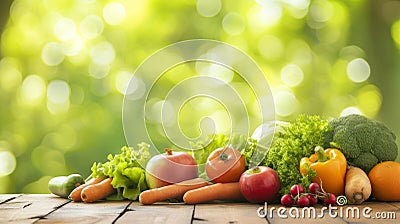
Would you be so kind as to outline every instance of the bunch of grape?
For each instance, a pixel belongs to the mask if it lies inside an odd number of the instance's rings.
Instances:
[[[304,187],[301,185],[297,184],[292,186],[290,190],[290,193],[286,194],[281,197],[281,204],[288,207],[296,205],[299,207],[304,207],[313,206],[319,202],[317,201],[322,201],[324,204],[329,205],[334,205],[336,202],[336,196],[333,194],[324,192],[319,185],[320,184],[315,183],[311,183],[308,187],[310,193],[306,193]]]

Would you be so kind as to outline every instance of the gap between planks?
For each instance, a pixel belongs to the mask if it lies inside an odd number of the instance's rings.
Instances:
[[[0,204],[2,204],[12,200],[16,198],[21,196],[23,194],[0,194]]]
[[[132,202],[127,200],[125,201],[100,201],[93,203],[75,202],[71,202],[61,207],[50,213],[36,222],[34,222],[38,224],[43,223],[114,223],[128,207]]]
[[[33,223],[42,217],[43,217],[50,213],[58,207],[63,205],[70,200],[60,198],[56,196],[45,195],[37,194],[25,194],[19,196],[13,197],[5,202],[0,204],[0,210],[2,211],[0,214],[0,219],[2,222],[13,223]]]
[[[13,223],[52,223],[56,222],[63,223],[115,223],[119,224],[128,223],[190,223],[197,224],[220,223],[234,224],[243,223],[250,223],[254,224],[263,223],[285,223],[289,222],[298,223],[356,223],[392,223],[400,218],[400,202],[366,202],[361,205],[357,206],[361,209],[365,207],[369,207],[373,209],[373,215],[375,212],[392,211],[396,213],[396,220],[340,218],[332,218],[326,210],[324,218],[308,219],[296,219],[292,218],[284,219],[279,218],[275,211],[274,218],[267,217],[266,219],[257,217],[257,209],[261,206],[256,204],[242,203],[214,203],[206,204],[188,205],[177,203],[159,203],[149,206],[145,206],[136,201],[105,201],[89,204],[72,202],[67,199],[63,199],[53,195],[39,195],[12,194],[8,195],[0,195],[0,222]],[[319,204],[318,209],[320,210],[322,206]],[[281,207],[278,205],[270,205],[272,206]]]

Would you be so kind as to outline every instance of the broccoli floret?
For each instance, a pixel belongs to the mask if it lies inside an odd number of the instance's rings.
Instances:
[[[358,148],[363,152],[372,152],[372,150],[374,146],[375,138],[377,137],[376,134],[380,132],[376,130],[377,128],[369,121],[364,122],[366,123],[360,123],[355,125],[351,130],[354,132],[352,136],[355,136],[357,141]]]
[[[358,146],[356,138],[354,138],[354,135],[349,128],[345,128],[343,125],[343,128],[341,128],[334,132],[333,141],[335,143],[337,143],[337,145],[345,155],[347,159],[354,159],[358,157],[361,153],[362,151]]]
[[[375,155],[378,159],[380,161],[382,161],[395,160],[398,154],[398,151],[392,150],[386,150],[396,148],[397,150],[397,146],[395,140],[389,141],[386,139],[393,139],[393,136],[386,132],[378,132],[375,138],[374,146],[371,150],[371,153]]]
[[[326,133],[325,138],[325,145],[334,143],[333,145],[338,147],[343,153],[348,161],[348,163],[361,168],[368,173],[373,166],[380,162],[390,160],[392,161],[396,159],[398,154],[398,148],[396,142],[396,137],[390,129],[382,123],[370,119],[361,115],[356,115],[354,114],[331,120],[329,123],[332,127],[332,131],[330,133]]]
[[[363,170],[368,174],[369,172],[379,161],[376,156],[375,157],[372,153],[366,152],[362,152],[359,157],[356,158],[350,162],[348,163],[351,165],[357,166]]]

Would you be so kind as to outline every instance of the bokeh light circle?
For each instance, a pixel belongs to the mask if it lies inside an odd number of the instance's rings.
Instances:
[[[354,82],[359,83],[366,81],[369,78],[370,74],[370,67],[368,63],[368,62],[361,58],[356,58],[348,63],[347,70],[347,74],[350,79]]]
[[[228,34],[233,35],[237,35],[241,34],[245,30],[246,24],[244,17],[237,13],[229,13],[223,18],[222,25],[223,28]]]
[[[276,113],[280,116],[284,117],[292,115],[296,110],[298,105],[299,104],[297,99],[293,93],[289,91],[280,91],[275,95],[276,105]]]
[[[303,81],[304,75],[303,71],[302,70],[298,65],[293,64],[289,64],[282,68],[280,75],[281,76],[281,80],[287,85],[293,87],[298,85]]]
[[[198,0],[196,6],[197,10],[199,14],[205,17],[212,17],[217,15],[220,11],[222,7],[222,4],[220,0]]]
[[[96,15],[88,15],[90,16],[86,16],[81,22],[79,28],[80,31],[84,37],[89,39],[94,38],[98,36],[103,32],[104,26],[104,25],[100,17]]]
[[[125,20],[126,15],[126,11],[124,6],[121,3],[117,2],[110,2],[104,7],[103,12],[103,16],[106,22],[111,25],[117,25],[121,23]]]
[[[58,65],[62,63],[64,59],[64,53],[61,44],[56,42],[50,42],[46,44],[42,50],[42,54],[41,56],[44,63],[50,66],[54,66]]]
[[[57,38],[62,41],[66,41],[72,39],[76,34],[76,25],[74,21],[72,19],[68,18],[62,18],[55,24],[54,29],[54,33]]]
[[[15,170],[16,166],[16,159],[14,155],[11,152],[7,151],[0,151],[0,162],[1,160],[0,167],[0,177],[9,175],[10,174]]]

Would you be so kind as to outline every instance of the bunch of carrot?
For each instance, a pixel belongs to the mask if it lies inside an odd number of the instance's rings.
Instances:
[[[88,203],[97,201],[103,199],[112,194],[116,191],[115,190],[111,184],[113,178],[109,178],[99,177],[97,178],[93,178],[86,182],[86,183],[79,186],[73,190],[70,194],[68,198],[69,198],[75,202],[79,202],[82,201]]]
[[[216,200],[225,200],[240,201],[244,199],[240,191],[238,182],[228,183],[219,183],[213,184],[208,182],[201,178],[197,178],[188,180],[178,183],[148,190],[142,192],[139,196],[139,201],[144,205],[149,205],[157,202],[179,197],[183,197],[183,201],[187,204],[196,204]]]

